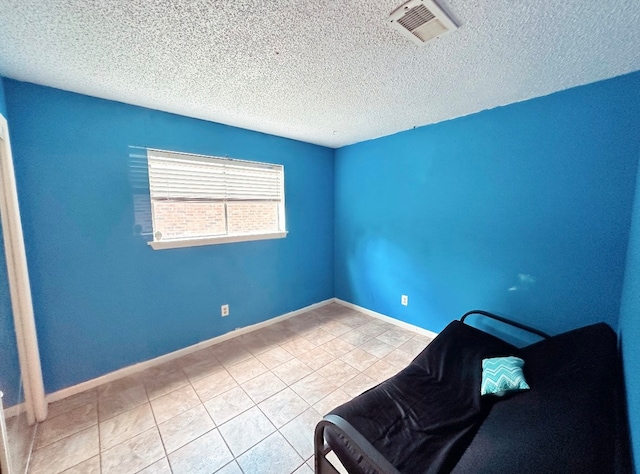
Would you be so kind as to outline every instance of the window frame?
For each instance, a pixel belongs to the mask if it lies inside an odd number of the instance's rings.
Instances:
[[[159,250],[231,243],[285,238],[288,233],[286,229],[286,215],[284,173],[284,166],[280,164],[261,162],[216,156],[212,156],[147,148],[147,170],[149,174],[149,196],[151,208],[152,232],[152,240],[146,243],[155,250]],[[278,230],[270,232],[262,231],[257,232],[215,235],[208,235],[189,237],[185,236],[156,240],[156,221],[151,179],[150,162],[154,157],[169,158],[173,160],[184,160],[193,163],[218,163],[223,162],[231,166],[241,166],[250,170],[252,164],[255,170],[267,168],[279,169],[279,193],[280,199],[276,200],[278,216]],[[212,198],[204,202],[219,202],[224,203],[233,202],[251,202],[251,200],[216,199]],[[226,227],[228,233],[228,221]]]

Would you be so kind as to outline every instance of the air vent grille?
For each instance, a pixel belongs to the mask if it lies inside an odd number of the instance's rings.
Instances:
[[[419,6],[409,10],[407,14],[397,21],[408,30],[412,31],[421,26],[425,23],[435,18],[435,15],[430,11],[423,5],[419,5]]]
[[[456,25],[436,3],[432,0],[411,0],[401,6],[390,15],[389,20],[392,27],[409,39],[416,43],[421,45],[444,34],[457,29]]]

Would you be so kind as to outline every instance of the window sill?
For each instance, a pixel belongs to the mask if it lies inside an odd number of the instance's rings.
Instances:
[[[235,235],[231,236],[217,237],[191,238],[156,241],[147,242],[154,250],[160,250],[176,248],[221,244],[238,242],[242,242],[285,238],[289,232],[280,232],[256,234]]]

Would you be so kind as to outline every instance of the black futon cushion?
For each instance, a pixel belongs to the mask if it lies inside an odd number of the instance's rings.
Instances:
[[[517,394],[494,404],[479,430],[453,471],[457,474],[468,473],[614,473],[614,441],[616,429],[614,408],[616,404],[614,388],[619,376],[619,367],[616,335],[607,324],[600,323],[558,335],[521,349],[521,356],[525,361],[524,372],[531,389]]]
[[[481,362],[483,358],[520,354],[517,348],[497,338],[456,320],[448,325],[406,369],[384,382],[330,412],[345,419],[371,443],[376,449],[402,473],[433,473],[450,471],[457,463],[493,404],[495,397],[479,397],[482,373]],[[327,427],[325,434],[327,441],[349,472],[374,472],[344,438]]]

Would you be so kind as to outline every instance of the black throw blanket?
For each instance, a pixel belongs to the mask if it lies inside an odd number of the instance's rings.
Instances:
[[[497,338],[458,321],[454,321],[445,328],[409,366],[396,375],[331,412],[345,419],[373,445],[381,454],[403,474],[449,472],[455,465],[482,423],[494,402],[494,397],[480,397],[480,390],[482,373],[481,362],[483,358],[514,355],[520,353],[517,348]],[[349,472],[375,473],[340,435],[327,428],[325,435],[329,444]]]

